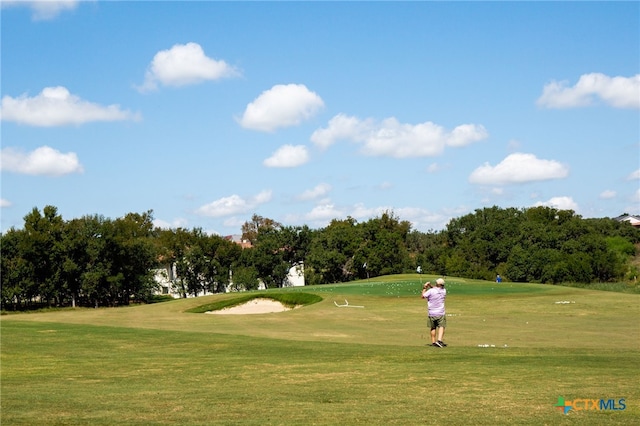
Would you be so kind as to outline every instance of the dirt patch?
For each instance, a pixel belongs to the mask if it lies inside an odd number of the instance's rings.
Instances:
[[[256,314],[271,313],[287,311],[291,309],[287,307],[280,302],[271,299],[257,298],[243,304],[219,310],[206,312],[206,314],[217,314],[221,315],[230,314]]]

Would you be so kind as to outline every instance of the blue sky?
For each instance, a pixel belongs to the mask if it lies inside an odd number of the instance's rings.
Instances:
[[[95,214],[111,218],[152,210],[157,226],[195,228],[222,235],[239,234],[242,226],[254,213],[291,226],[325,227],[332,219],[356,218],[360,223],[389,210],[421,232],[443,229],[451,219],[490,206],[525,208],[540,205],[573,210],[584,217],[614,217],[623,213],[640,214],[640,4],[636,2],[224,2],[121,2],[69,1],[2,1],[1,106],[1,230],[23,227],[23,217],[35,207],[56,206],[65,220]]]

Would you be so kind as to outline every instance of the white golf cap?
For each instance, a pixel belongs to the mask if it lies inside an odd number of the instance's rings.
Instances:
[[[436,284],[439,285],[444,285],[445,283],[444,279],[440,278],[439,277],[436,281]]]

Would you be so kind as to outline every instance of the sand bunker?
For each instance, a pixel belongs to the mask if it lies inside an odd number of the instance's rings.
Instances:
[[[220,310],[205,312],[208,314],[218,314],[222,315],[227,314],[256,314],[271,313],[287,311],[291,309],[279,302],[271,299],[261,298],[251,299],[249,302],[243,304]]]

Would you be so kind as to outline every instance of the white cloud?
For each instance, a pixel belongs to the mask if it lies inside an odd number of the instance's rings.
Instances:
[[[183,218],[177,218],[171,221],[165,221],[161,219],[153,219],[153,226],[165,229],[169,229],[186,228],[188,221]]]
[[[419,229],[425,231],[429,229],[440,229],[444,228],[451,217],[450,213],[441,210],[440,212],[434,212],[423,208],[407,207],[394,209],[394,213],[402,220],[410,221],[413,229]]]
[[[247,213],[254,209],[260,205],[270,201],[273,192],[266,190],[249,199],[245,199],[235,194],[228,197],[224,197],[220,199],[199,207],[196,211],[197,214],[209,217],[219,217]]]
[[[83,173],[83,166],[79,163],[77,155],[73,152],[65,154],[47,146],[43,146],[29,153],[25,153],[21,150],[9,147],[3,148],[0,152],[0,170],[5,171],[30,175],[60,176],[73,173]]]
[[[372,129],[364,143],[362,148],[362,152],[368,155],[377,156],[386,156],[398,158],[402,158],[422,156],[432,156],[440,154],[443,151],[446,144],[445,129],[431,122],[427,122],[415,125],[399,123],[396,118],[389,118],[384,120],[377,129]]]
[[[599,194],[599,198],[602,199],[612,199],[616,197],[616,191],[612,190],[605,190]]]
[[[3,96],[0,114],[2,121],[10,121],[33,126],[46,127],[83,124],[88,122],[101,121],[140,120],[140,115],[121,110],[119,105],[102,106],[97,104],[85,101],[69,92],[64,86],[44,88],[41,93],[34,97],[29,97],[25,94],[15,98]]]
[[[263,204],[271,200],[272,196],[272,191],[268,190],[265,190],[250,199],[250,203],[257,206],[258,205]]]
[[[640,203],[640,189],[637,189],[633,195],[632,194],[631,201],[633,202]],[[639,208],[637,207],[639,206],[635,206],[635,209]],[[634,210],[629,210],[632,211]]]
[[[20,6],[29,7],[32,11],[32,18],[34,21],[49,20],[56,18],[63,11],[75,9],[80,2],[80,0],[39,0],[35,1],[25,0],[2,0],[1,4],[2,7],[13,6]]]
[[[427,172],[430,173],[436,173],[443,169],[443,166],[437,163],[431,163],[431,164],[427,166]]]
[[[246,217],[240,218],[242,217],[233,216],[223,220],[223,225],[228,228],[232,228],[241,229],[241,227],[245,224],[247,220]],[[220,232],[216,234],[220,235]]]
[[[305,146],[301,145],[294,146],[292,145],[284,145],[277,150],[272,156],[264,160],[263,164],[268,167],[283,168],[290,168],[299,166],[307,163],[309,159],[309,155]]]
[[[10,201],[3,198],[0,198],[0,208],[4,208],[12,206],[12,203]]]
[[[517,152],[521,150],[522,144],[519,140],[513,139],[507,143],[507,148],[509,152]]]
[[[583,74],[573,87],[567,87],[566,82],[558,82],[554,81],[544,86],[542,96],[536,101],[539,106],[550,108],[567,108],[588,106],[593,104],[597,98],[606,104],[618,108],[640,108],[640,74],[630,77],[610,77],[600,73]]]
[[[333,204],[328,203],[314,207],[310,212],[305,215],[305,220],[313,222],[318,222],[325,223],[331,220],[338,218],[343,217],[344,213],[340,209],[336,208]]]
[[[361,221],[381,215],[385,212],[393,210],[391,207],[387,206],[371,207],[367,207],[362,203],[358,203],[352,207],[349,216],[357,219]]]
[[[500,163],[494,167],[486,163],[482,166],[474,170],[469,177],[469,182],[473,184],[490,185],[517,184],[536,181],[540,181],[564,178],[567,177],[569,172],[566,166],[554,160],[550,160],[538,159],[534,154],[520,153],[515,153],[509,155]]]
[[[443,229],[451,217],[459,216],[470,211],[467,207],[457,207],[453,209],[442,208],[437,212],[433,212],[423,208],[408,207],[400,208],[393,208],[389,206],[367,207],[362,203],[358,203],[353,205],[337,207],[330,200],[323,200],[323,202],[317,204],[310,212],[301,215],[295,214],[287,214],[285,218],[286,223],[301,223],[316,227],[325,227],[333,220],[344,220],[348,217],[354,218],[359,222],[365,221],[382,215],[383,213],[392,211],[398,218],[411,222],[412,228],[425,231],[429,229]]]
[[[627,180],[640,180],[640,169],[634,171],[627,176]]]
[[[488,133],[482,125],[468,124],[461,125],[448,132],[443,127],[431,122],[420,123],[416,125],[401,123],[394,117],[388,118],[379,123],[371,119],[361,120],[355,117],[338,114],[329,121],[328,127],[316,130],[311,137],[311,141],[316,145],[325,149],[339,140],[347,140],[362,144],[362,153],[366,155],[400,158],[432,156],[441,154],[446,146],[459,147],[464,146],[488,137]]]
[[[534,203],[536,207],[543,206],[554,208],[560,210],[570,210],[577,211],[578,207],[577,203],[570,197],[564,196],[558,197],[553,197],[547,201]]]
[[[464,124],[454,128],[448,137],[447,144],[448,146],[457,147],[461,147],[488,138],[488,133],[484,127],[471,124]]]
[[[304,201],[308,200],[312,200],[324,197],[330,192],[332,188],[331,185],[324,183],[320,183],[313,188],[305,191],[299,195],[298,199]]]
[[[443,229],[452,216],[458,216],[469,211],[467,208],[459,207],[451,210],[443,209],[438,212],[433,212],[423,208],[408,207],[394,208],[388,206],[368,207],[361,202],[351,206],[337,207],[328,201],[327,203],[317,205],[313,210],[304,216],[303,222],[312,223],[317,226],[327,226],[332,219],[343,220],[350,216],[360,222],[381,216],[383,213],[392,211],[396,215],[403,220],[411,222],[413,229],[419,229],[425,231],[428,229]]]
[[[167,50],[162,50],[156,53],[146,73],[144,83],[138,89],[143,92],[156,90],[159,84],[166,86],[172,86],[176,87],[200,83],[207,80],[216,80],[227,77],[232,77],[240,75],[239,71],[222,60],[217,60],[207,57],[199,44],[191,42],[183,45],[177,44]]]
[[[295,126],[312,117],[325,106],[320,96],[308,89],[304,84],[289,84],[287,85],[276,85],[265,91],[252,102],[248,104],[243,115],[239,120],[241,126],[258,131],[271,132],[279,128]]]
[[[358,141],[365,140],[371,128],[375,127],[375,123],[370,119],[363,121],[357,118],[343,114],[338,114],[329,121],[327,128],[319,129],[314,132],[311,136],[311,141],[317,146],[321,148],[327,148],[339,140],[347,140]]]

